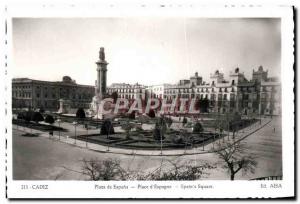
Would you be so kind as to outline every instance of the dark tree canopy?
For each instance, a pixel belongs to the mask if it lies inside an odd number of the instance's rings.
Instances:
[[[31,120],[37,123],[41,121],[44,121],[44,119],[41,113],[39,112],[34,112],[32,115]]]
[[[54,116],[48,115],[46,115],[45,120],[46,123],[53,124],[55,121],[53,117]]]
[[[105,135],[114,134],[114,128],[112,122],[109,120],[105,120],[102,124],[100,133],[101,135]]]
[[[135,119],[136,115],[135,111],[133,111],[128,115],[129,119]]]
[[[46,110],[42,107],[40,107],[39,110],[40,113],[44,113],[45,111]]]
[[[185,116],[182,121],[183,124],[185,125],[187,122],[187,118]]]
[[[147,115],[151,118],[155,118],[155,113],[153,109],[150,109],[148,114]]]
[[[203,132],[203,127],[201,123],[200,122],[196,122],[193,127],[193,133],[198,133]]]
[[[113,92],[111,95],[111,99],[112,98],[114,103],[116,103],[118,97],[118,93],[117,92]]]
[[[82,119],[86,117],[85,112],[83,108],[78,108],[77,112],[76,113],[76,118]]]
[[[17,119],[24,120],[25,120],[25,113],[23,112],[21,112],[17,114]]]
[[[28,111],[24,113],[24,118],[23,119],[28,122],[30,122],[32,119],[34,112],[32,111]]]
[[[195,108],[196,110],[200,110],[201,113],[208,113],[209,111],[209,100],[206,98],[202,99],[198,99],[195,104]]]
[[[229,125],[229,129],[234,132],[238,129],[239,129],[239,127],[242,123],[243,122],[241,116],[238,112],[236,112],[234,113],[229,115],[227,121],[228,119]]]

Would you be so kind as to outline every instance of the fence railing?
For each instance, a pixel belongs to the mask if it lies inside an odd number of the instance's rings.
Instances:
[[[249,180],[282,180],[283,177],[281,176],[269,176],[267,177],[262,177],[251,179]]]

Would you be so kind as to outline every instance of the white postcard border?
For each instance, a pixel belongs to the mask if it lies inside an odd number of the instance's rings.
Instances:
[[[7,188],[8,198],[122,198],[250,198],[270,198],[294,196],[294,109],[294,78],[293,65],[294,61],[293,50],[293,17],[292,8],[288,6],[279,6],[269,7],[259,6],[255,7],[247,6],[235,6],[205,7],[196,5],[192,6],[170,7],[162,7],[159,5],[153,5],[149,7],[119,5],[111,6],[110,4],[104,5],[82,5],[78,6],[66,5],[30,5],[21,4],[8,6],[7,16],[8,30],[8,45],[7,50],[8,56],[8,60],[7,76],[4,81],[7,88],[5,94],[7,113],[5,117],[5,125],[7,129],[6,140],[7,138]],[[20,181],[12,180],[12,140],[11,136],[12,132],[11,117],[11,77],[10,67],[13,62],[12,57],[12,41],[11,34],[12,28],[11,19],[15,17],[136,17],[139,16],[182,17],[223,17],[227,18],[238,17],[262,17],[276,17],[281,18],[282,50],[282,79],[282,142],[283,180],[279,181],[210,181],[109,181],[106,182],[102,181],[95,182],[91,181]],[[171,185],[173,190],[137,190],[138,184],[151,186],[152,185]],[[21,185],[26,185],[30,186],[39,184],[48,185],[48,190],[21,190]],[[283,188],[277,189],[268,188],[262,189],[261,184],[281,184]],[[111,185],[112,189],[103,190],[95,189],[95,185]],[[189,184],[198,186],[194,189],[188,189],[184,190],[180,187],[183,185]],[[129,190],[119,190],[113,189],[114,185],[120,186],[127,185]],[[203,186],[208,185],[214,186],[211,188],[203,189],[197,185]]]

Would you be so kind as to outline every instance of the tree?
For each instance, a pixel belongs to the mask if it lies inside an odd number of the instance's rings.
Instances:
[[[209,100],[206,98],[205,98],[201,100],[200,103],[200,111],[203,113],[207,113],[208,112],[209,104]]]
[[[136,111],[132,111],[129,115],[128,117],[129,119],[133,119],[134,120],[136,115],[135,112]]]
[[[112,122],[109,120],[105,120],[102,124],[100,132],[101,135],[107,135],[107,139],[108,139],[110,134],[114,134],[114,128]]]
[[[153,109],[150,109],[148,115],[150,118],[155,118],[155,113]]]
[[[199,133],[203,132],[204,129],[203,128],[202,124],[200,122],[196,122],[193,127],[193,133]]]
[[[254,173],[257,163],[254,158],[250,155],[245,155],[244,149],[245,149],[244,145],[240,143],[236,143],[230,144],[231,143],[227,143],[223,144],[219,144],[218,147],[218,151],[215,151],[215,152],[224,164],[222,167],[228,171],[230,175],[230,180],[234,180],[236,174],[240,171],[242,171],[243,175],[247,174],[249,172]]]
[[[134,124],[130,123],[129,120],[125,120],[127,121],[123,124],[122,124],[121,128],[125,131],[126,137],[126,139],[130,139],[130,133],[131,129],[135,128],[134,127]]]
[[[209,103],[210,103],[208,99],[206,98],[202,99],[197,99],[195,103],[195,108],[196,110],[200,110],[201,113],[206,113],[210,111],[208,111],[209,107]]]
[[[96,181],[101,180],[105,181],[114,180],[125,180],[127,175],[125,171],[121,168],[120,163],[120,161],[116,160],[108,159],[100,161],[99,161],[95,159],[91,159],[89,160],[83,159],[82,170],[82,174],[88,176],[90,181],[91,180]]]
[[[77,112],[76,113],[76,118],[82,119],[86,118],[85,112],[83,108],[78,108]]]
[[[24,120],[25,120],[25,113],[23,112],[21,112],[17,114],[17,119]]]
[[[34,113],[33,111],[28,111],[24,113],[24,120],[28,123],[31,121]]]
[[[138,179],[141,180],[165,180],[163,181],[172,180],[177,180],[175,181],[182,180],[196,180],[201,179],[204,175],[208,175],[207,170],[215,168],[215,167],[209,164],[205,163],[197,165],[196,165],[191,161],[183,162],[183,163],[179,161],[172,161],[168,160],[168,161],[171,165],[171,167],[164,169],[163,170],[162,165],[153,172],[151,172],[140,178]]]
[[[53,117],[54,116],[48,115],[46,115],[45,120],[46,123],[53,124],[55,121]]]
[[[116,103],[118,97],[118,93],[117,92],[113,92],[111,95],[112,100],[113,98],[113,103]]]
[[[201,102],[200,104],[200,99],[197,98],[195,102],[195,110],[198,110],[196,111],[200,110],[201,104],[200,106]]]
[[[44,119],[41,113],[39,112],[35,112],[32,114],[31,121],[33,121],[37,123],[41,121],[44,121]]]
[[[183,126],[185,126],[187,122],[187,118],[185,116],[182,121]]]
[[[231,116],[230,114],[230,121],[240,121],[241,120],[241,116],[238,112],[234,112]]]
[[[167,117],[165,118],[164,118],[168,128],[170,128],[173,122],[172,118],[171,117]]]
[[[40,107],[39,110],[40,113],[44,113],[45,111],[46,110],[42,107]]]
[[[230,132],[231,130],[232,132],[233,138],[235,138],[235,133],[237,132],[242,121],[241,116],[238,112],[236,112],[232,114],[228,114],[227,119]]]
[[[153,131],[153,138],[156,140],[161,141],[159,140],[164,140],[165,137],[164,136],[165,133],[167,128],[166,122],[163,116],[162,118],[158,118],[158,120],[156,122],[155,127]]]

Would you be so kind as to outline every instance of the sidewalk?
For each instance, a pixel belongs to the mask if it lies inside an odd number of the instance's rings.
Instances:
[[[191,155],[213,153],[211,152],[218,151],[213,149],[216,145],[225,142],[233,143],[238,142],[253,134],[270,123],[271,119],[267,118],[263,118],[260,125],[259,122],[257,122],[248,127],[241,130],[235,134],[235,139],[232,138],[232,132],[229,137],[225,136],[219,139],[212,143],[207,144],[203,146],[197,147],[192,149],[182,150],[161,150],[144,150],[140,150],[124,149],[113,147],[106,146],[87,142],[86,141],[76,140],[76,138],[72,138],[64,134],[51,136],[47,133],[41,131],[19,126],[13,125],[13,129],[17,129],[26,132],[31,133],[36,133],[43,137],[48,138],[56,142],[62,142],[70,145],[74,147],[85,148],[94,151],[104,153],[108,153],[128,155],[147,156],[176,156]],[[223,134],[228,135],[225,130]]]

